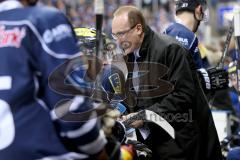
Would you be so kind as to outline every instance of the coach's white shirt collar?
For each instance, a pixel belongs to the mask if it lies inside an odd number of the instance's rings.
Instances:
[[[18,8],[24,7],[23,6],[19,1],[15,0],[6,0],[8,1],[1,2],[0,5],[0,12],[13,9]]]
[[[134,52],[134,54],[135,58],[139,58],[140,56],[139,52],[140,48],[137,48]]]

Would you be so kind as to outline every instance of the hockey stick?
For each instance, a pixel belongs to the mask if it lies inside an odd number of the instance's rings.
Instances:
[[[102,46],[103,48],[102,29],[103,18],[104,10],[104,0],[94,0],[94,10],[96,17],[96,45],[95,43],[96,52],[95,57],[96,55],[96,59],[100,58],[102,53],[101,52]],[[96,82],[95,84],[97,89],[96,92],[100,87],[101,89],[101,83],[100,85],[99,77],[96,77]],[[102,94],[95,94],[92,96],[96,99],[100,99],[102,98]],[[96,63],[95,65],[95,69],[99,67]],[[101,70],[100,73],[101,75]]]
[[[234,31],[233,20],[230,22],[230,28],[229,28],[225,43],[224,45],[223,52],[221,59],[218,65],[217,64],[217,68],[223,68],[224,66],[224,61],[227,55],[230,42]]]
[[[95,0],[94,3],[95,8],[96,20],[96,57],[101,56],[100,53],[101,48],[103,44],[101,43],[103,43],[102,38],[102,25],[103,21],[104,7],[104,1],[102,0]]]
[[[238,92],[240,92],[240,64],[239,57],[238,53],[240,52],[240,27],[239,28],[240,24],[240,9],[236,9],[234,13],[234,31],[236,43],[236,48],[237,52],[236,50],[237,66],[236,74],[237,76],[237,84]]]
[[[165,131],[174,139],[175,139],[175,131],[173,127],[161,116],[152,111],[148,110],[144,110],[139,112],[137,112],[139,113],[122,122],[126,129],[127,132],[131,127],[130,124],[135,121],[138,120],[143,120],[145,121],[154,123],[160,127]],[[155,120],[152,119],[153,116]]]

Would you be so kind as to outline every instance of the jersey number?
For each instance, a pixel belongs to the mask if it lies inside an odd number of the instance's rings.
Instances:
[[[0,150],[2,150],[9,146],[13,141],[14,139],[15,133],[15,129],[13,117],[12,112],[11,112],[9,104],[5,101],[1,99],[0,100]],[[11,79],[8,79],[9,77],[8,78],[4,77],[4,82],[8,84],[11,83]],[[6,90],[6,87],[5,89],[1,88],[0,89],[1,90]],[[0,80],[2,80],[3,77],[0,77]]]

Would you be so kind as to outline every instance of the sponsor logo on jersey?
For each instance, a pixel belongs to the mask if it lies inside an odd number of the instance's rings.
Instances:
[[[176,36],[176,38],[179,42],[185,46],[188,46],[188,40],[189,39],[185,38],[182,37]]]
[[[25,28],[22,28],[16,27],[12,29],[6,29],[5,26],[0,26],[0,48],[7,47],[14,47],[19,48],[21,44],[22,40],[26,35],[26,31]]]
[[[194,51],[194,53],[200,52],[199,51],[198,47],[197,46]]]
[[[43,34],[43,38],[46,43],[50,43],[54,41],[59,41],[67,37],[71,37],[72,35],[72,30],[70,26],[66,24],[61,24],[55,27],[56,28],[46,30]]]

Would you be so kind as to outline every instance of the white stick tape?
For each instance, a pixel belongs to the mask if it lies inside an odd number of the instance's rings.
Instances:
[[[95,14],[100,14],[100,15],[104,14],[104,0],[95,0],[94,3]]]
[[[162,117],[154,112],[149,110],[145,110],[146,116],[146,120],[150,122],[152,122],[156,124],[166,131],[174,140],[175,138],[175,131],[173,127]],[[153,116],[155,120],[152,119]]]
[[[235,36],[240,36],[240,8],[236,8],[234,11],[234,30]]]

